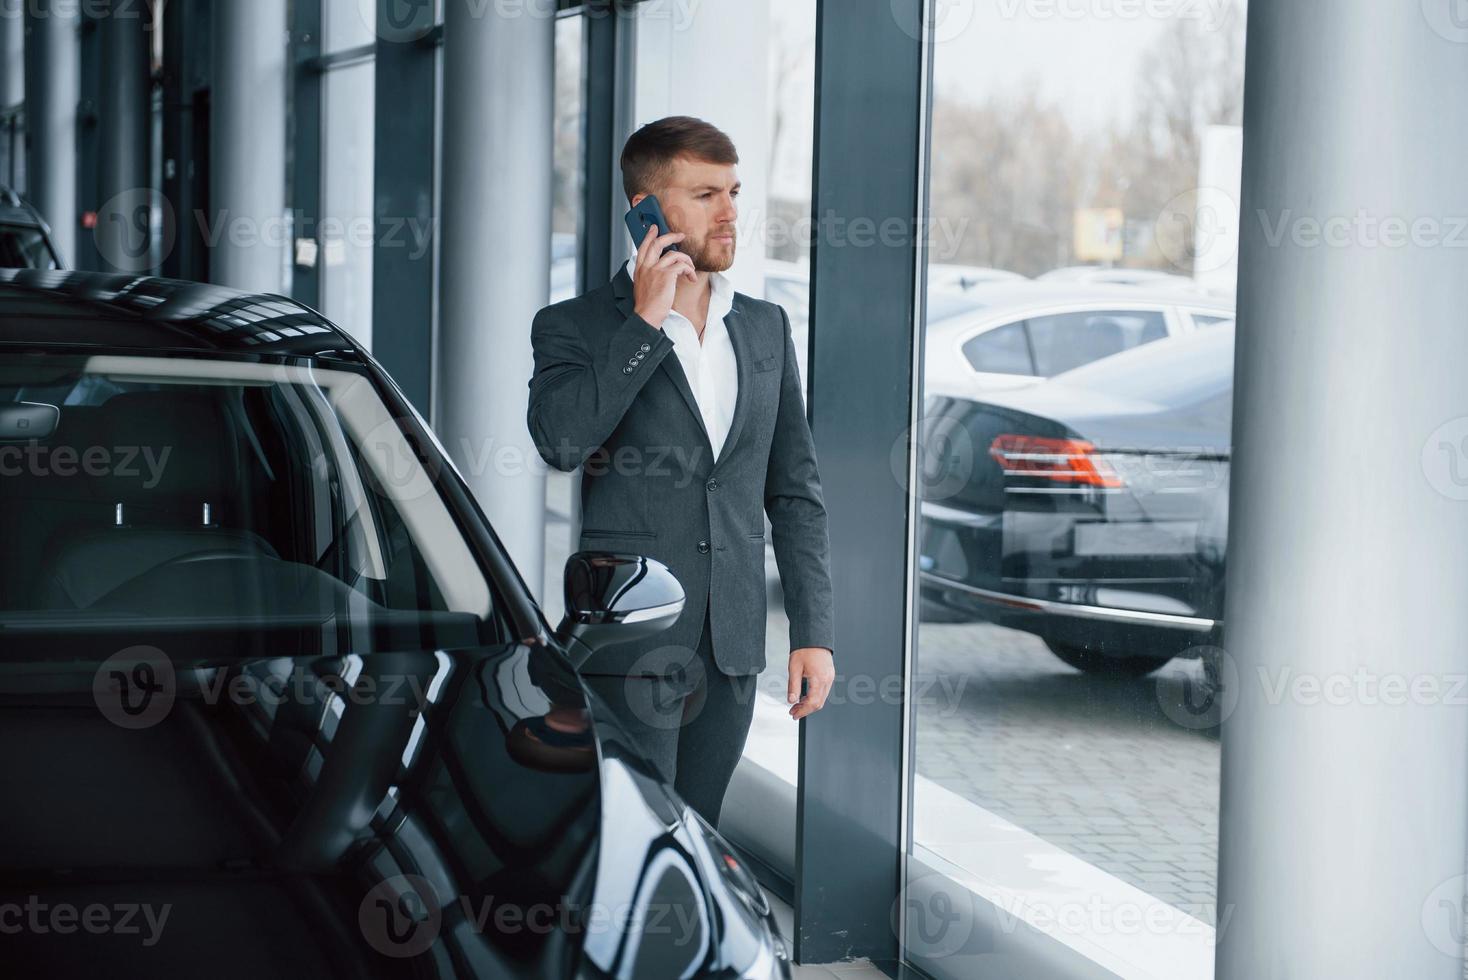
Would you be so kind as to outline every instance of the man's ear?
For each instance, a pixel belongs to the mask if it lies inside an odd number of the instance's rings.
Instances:
[[[648,196],[646,192],[635,193],[629,203],[629,207],[634,208],[644,199]]]

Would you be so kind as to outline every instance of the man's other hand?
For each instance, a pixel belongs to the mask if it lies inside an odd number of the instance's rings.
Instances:
[[[787,699],[792,706],[789,712],[791,718],[797,720],[822,709],[833,685],[835,676],[832,651],[823,647],[807,647],[793,650],[789,658],[789,677]],[[802,678],[807,681],[807,692],[803,700],[800,695]]]

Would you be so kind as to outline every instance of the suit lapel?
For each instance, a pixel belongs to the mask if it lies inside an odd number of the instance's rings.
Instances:
[[[736,294],[733,306],[724,320],[736,358],[738,382],[735,407],[729,430],[719,460],[726,459],[735,446],[748,412],[750,393],[753,385],[752,356],[745,331],[747,321]]]
[[[665,371],[684,400],[703,436],[705,445],[709,449],[712,466],[712,446],[694,395],[676,353],[663,358],[659,366]],[[624,265],[619,270],[612,281],[618,311],[624,320],[634,314],[632,280]]]

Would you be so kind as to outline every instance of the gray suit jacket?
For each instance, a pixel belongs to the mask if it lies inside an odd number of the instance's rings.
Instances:
[[[708,608],[716,663],[725,674],[754,674],[765,667],[766,596],[764,515],[768,513],[793,648],[818,646],[835,649],[827,519],[788,317],[781,307],[736,292],[726,323],[738,364],[738,392],[730,431],[717,461],[672,340],[634,313],[632,281],[624,267],[606,286],[540,310],[531,326],[535,371],[530,383],[528,426],[539,453],[551,466],[568,471],[583,464],[580,549],[642,554],[665,563],[682,584],[688,601],[672,629],[648,640],[609,647],[586,661],[584,673],[653,673],[692,658]]]

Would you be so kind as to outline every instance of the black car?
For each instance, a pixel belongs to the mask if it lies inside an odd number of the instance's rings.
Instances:
[[[0,273],[0,714],[6,752],[0,755],[0,961],[7,976],[786,977],[789,963],[763,894],[731,847],[673,794],[579,678],[574,666],[600,646],[665,630],[682,610],[683,590],[661,564],[633,556],[580,552],[566,565],[567,620],[553,631],[429,429],[371,357],[319,315],[287,299],[161,279],[12,269]]]
[[[1227,525],[1234,328],[1231,322],[1146,345],[1090,364],[1026,389],[989,393],[982,402],[939,392],[927,400],[921,444],[925,454],[920,557],[921,594],[926,619],[942,621],[982,620],[1037,634],[1065,662],[1088,672],[1143,675],[1188,649],[1221,643]]]
[[[57,269],[63,267],[52,241],[49,227],[39,212],[10,188],[0,185],[0,268]]]

